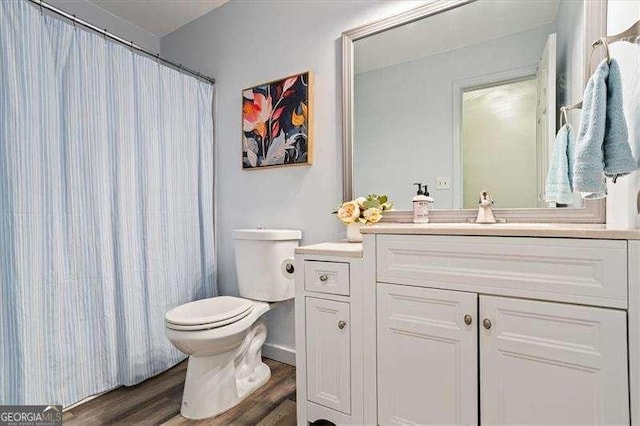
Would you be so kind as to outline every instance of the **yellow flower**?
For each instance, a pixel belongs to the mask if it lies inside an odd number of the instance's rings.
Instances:
[[[355,222],[360,216],[360,209],[356,201],[350,201],[344,203],[338,210],[338,216],[342,222],[347,224]]]
[[[367,222],[367,223],[372,224],[376,223],[380,221],[382,217],[382,212],[380,209],[372,207],[364,211],[363,215]]]
[[[366,199],[365,197],[359,197],[354,200],[354,201],[358,203],[359,207],[363,210],[365,210],[363,203],[367,200]]]
[[[295,109],[292,114],[292,124],[297,127],[301,126],[306,123],[307,115],[307,106],[303,103],[301,103],[302,114],[297,114]]]

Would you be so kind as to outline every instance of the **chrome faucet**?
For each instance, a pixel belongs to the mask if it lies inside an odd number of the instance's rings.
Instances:
[[[494,215],[493,210],[494,200],[487,191],[483,191],[480,193],[478,213],[476,219],[475,223],[486,224],[495,224],[497,221]]]

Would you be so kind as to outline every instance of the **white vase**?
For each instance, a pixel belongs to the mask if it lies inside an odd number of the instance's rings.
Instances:
[[[364,225],[364,224],[356,222],[357,223],[352,223],[347,225],[346,229],[346,233],[348,241],[351,242],[362,242],[363,240],[362,234],[361,234],[360,230]]]

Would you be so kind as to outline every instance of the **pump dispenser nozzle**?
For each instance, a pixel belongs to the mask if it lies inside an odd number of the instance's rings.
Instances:
[[[413,184],[418,186],[417,196],[418,195],[424,195],[425,193],[422,189],[422,183],[415,183]],[[426,184],[425,187],[426,189]]]

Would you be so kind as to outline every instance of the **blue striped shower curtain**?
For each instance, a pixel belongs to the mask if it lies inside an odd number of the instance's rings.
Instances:
[[[212,86],[161,65],[122,46],[46,14],[23,0],[0,0],[0,404],[71,404],[88,396],[121,385],[133,385],[174,365],[184,357],[164,338],[164,312],[179,304],[216,294],[214,250],[214,199]]]

